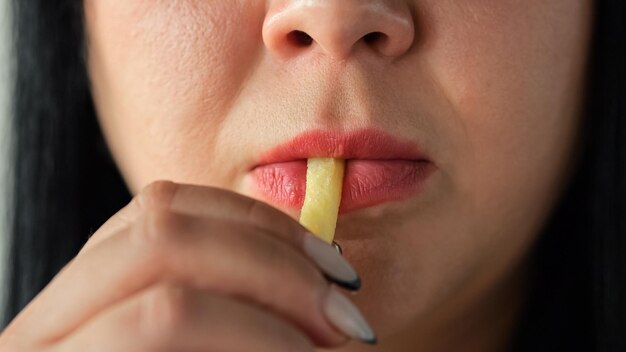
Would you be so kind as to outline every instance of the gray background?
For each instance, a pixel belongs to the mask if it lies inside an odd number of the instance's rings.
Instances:
[[[7,199],[8,191],[6,184],[8,169],[7,151],[8,97],[8,91],[10,87],[9,72],[9,35],[10,23],[8,15],[8,6],[9,0],[0,0],[0,264],[0,300],[4,303],[5,291],[4,271],[6,268],[5,260],[6,248],[5,242],[7,231],[6,222],[6,207],[5,200]]]

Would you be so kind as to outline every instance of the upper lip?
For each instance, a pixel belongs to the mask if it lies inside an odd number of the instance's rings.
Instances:
[[[395,160],[430,161],[428,156],[421,150],[415,142],[406,140],[401,140],[384,131],[377,129],[366,128],[347,132],[341,132],[330,130],[312,130],[304,132],[281,144],[262,153],[255,163],[255,167],[268,164],[286,162],[317,157],[325,157],[347,159]]]

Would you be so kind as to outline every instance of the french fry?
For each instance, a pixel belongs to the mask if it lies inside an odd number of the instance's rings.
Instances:
[[[327,158],[312,158],[307,160],[306,190],[305,197],[300,217],[300,223],[314,234],[330,244],[333,241],[341,198],[345,165],[345,161],[341,159]]]

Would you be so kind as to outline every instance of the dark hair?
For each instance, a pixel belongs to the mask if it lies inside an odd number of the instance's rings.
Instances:
[[[15,39],[15,78],[12,129],[12,203],[9,207],[12,226],[9,236],[8,293],[5,325],[21,310],[79,250],[94,230],[128,201],[130,196],[107,151],[96,120],[83,54],[82,0],[13,0],[12,4]]]
[[[105,146],[95,116],[84,59],[84,38],[82,18],[82,0],[13,0],[16,60],[13,125],[13,188],[8,275],[9,290],[5,325],[23,308],[77,252],[94,230],[129,200],[130,196]],[[626,2],[619,0],[596,0],[595,5],[594,31],[586,84],[585,139],[581,160],[567,189],[535,246],[530,259],[533,264],[531,291],[513,341],[513,348],[521,351],[589,350],[626,352],[626,180]]]

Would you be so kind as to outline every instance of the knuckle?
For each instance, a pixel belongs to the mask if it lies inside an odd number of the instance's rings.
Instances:
[[[148,291],[139,306],[139,315],[140,333],[147,343],[149,348],[156,349],[166,346],[172,345],[178,333],[188,325],[188,322],[191,318],[192,307],[190,307],[190,293],[181,287],[166,284],[160,285]]]
[[[182,220],[180,216],[167,210],[161,209],[156,209],[145,213],[130,233],[131,238],[131,242],[139,246],[144,260],[150,265],[162,266],[169,262],[176,251],[174,249],[177,236],[173,235],[182,229]]]
[[[156,209],[168,209],[178,189],[178,185],[176,183],[169,181],[155,181],[150,184],[141,190],[141,192],[137,195],[136,199],[141,208],[145,210]]]
[[[143,217],[142,226],[144,234],[151,243],[158,242],[156,243],[163,242],[171,238],[172,233],[179,231],[181,227],[181,217],[178,215],[168,210],[162,209],[156,209],[145,213]]]

